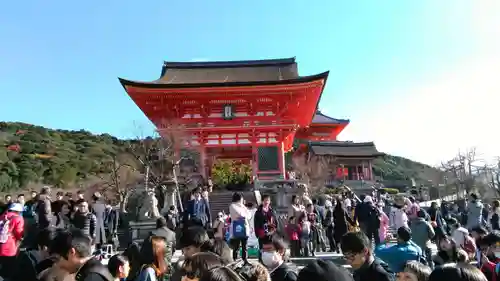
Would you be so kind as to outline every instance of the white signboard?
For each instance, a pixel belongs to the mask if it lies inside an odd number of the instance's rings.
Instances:
[[[232,119],[233,117],[233,109],[232,105],[227,104],[229,105],[224,105],[223,118],[227,120]]]

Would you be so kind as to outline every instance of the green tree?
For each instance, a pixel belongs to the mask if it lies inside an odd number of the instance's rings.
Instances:
[[[10,160],[8,156],[7,150],[3,148],[0,148],[0,165],[1,165]]]
[[[15,178],[16,178],[19,176],[19,172],[17,166],[14,162],[10,161],[9,161],[5,163],[2,168],[2,171],[7,173],[10,177]]]
[[[74,168],[70,167],[66,167],[59,175],[56,180],[55,185],[58,187],[65,188],[76,182],[77,178],[77,172]]]
[[[235,161],[229,160],[219,160],[213,165],[212,170],[212,179],[216,186],[221,187],[233,184],[245,184],[249,182],[251,178],[252,171],[250,165]]]
[[[25,186],[31,182],[42,182],[49,184],[64,186],[96,177],[107,178],[114,172],[113,165],[113,155],[128,155],[132,154],[138,157],[151,168],[151,172],[160,183],[171,178],[172,164],[178,155],[174,155],[172,147],[182,147],[183,135],[175,129],[161,139],[152,137],[144,139],[121,140],[107,134],[95,135],[83,130],[76,131],[48,129],[40,126],[16,122],[0,122],[0,166],[1,188],[11,190]],[[442,178],[442,171],[433,167],[412,161],[402,157],[388,155],[375,160],[373,166],[374,173],[386,179],[395,179],[399,180],[413,178],[418,182]],[[238,169],[227,163],[219,167],[214,167],[214,181],[222,185],[244,182],[249,178],[250,167],[240,166]],[[191,151],[181,150],[181,157],[193,159],[193,165],[197,165],[197,155]],[[8,145],[20,144],[21,150],[18,152],[7,149]],[[150,159],[155,153],[162,152],[160,159]],[[287,163],[292,164],[291,153],[287,153]],[[142,170],[141,166],[136,168],[138,174]],[[298,145],[297,140],[294,146]]]
[[[11,190],[13,186],[12,185],[12,180],[9,174],[8,174],[4,172],[0,172],[0,191],[5,192]]]

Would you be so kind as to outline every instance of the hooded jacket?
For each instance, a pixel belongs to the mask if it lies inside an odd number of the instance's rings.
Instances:
[[[431,245],[431,239],[435,236],[435,232],[432,226],[423,218],[417,218],[413,220],[412,221],[411,226],[410,226],[412,234],[412,240],[422,249],[426,249],[430,247]]]

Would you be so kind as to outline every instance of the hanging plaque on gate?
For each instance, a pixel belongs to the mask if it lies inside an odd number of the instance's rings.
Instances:
[[[223,118],[226,120],[230,120],[234,117],[233,106],[229,104],[225,104],[223,110]]]

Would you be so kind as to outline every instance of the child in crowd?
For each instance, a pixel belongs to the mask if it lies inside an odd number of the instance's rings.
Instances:
[[[298,222],[298,224],[300,231],[299,237],[300,241],[300,245],[302,254],[306,257],[309,256],[311,249],[311,224],[307,217],[308,216],[304,213],[299,217]]]
[[[295,216],[294,218],[293,216],[289,218],[288,223],[286,227],[286,232],[288,236],[290,243],[290,249],[291,255],[292,257],[296,257],[300,256],[300,241],[299,237],[300,233],[300,227],[296,224],[295,223]]]

